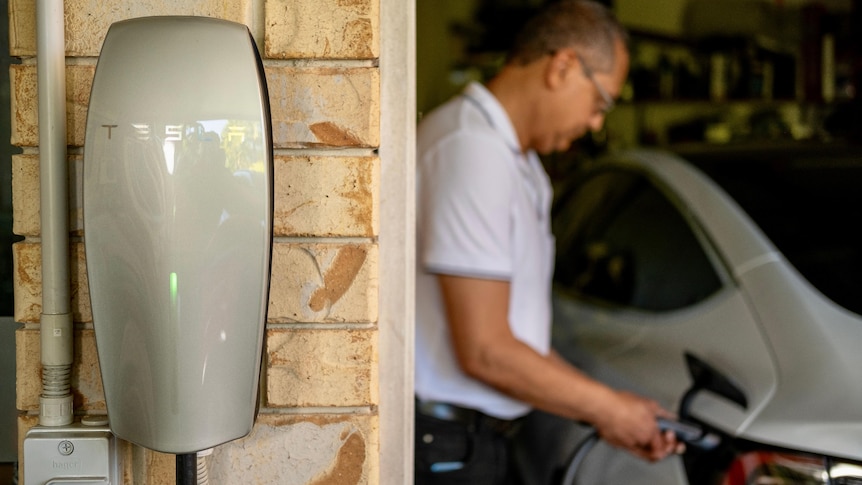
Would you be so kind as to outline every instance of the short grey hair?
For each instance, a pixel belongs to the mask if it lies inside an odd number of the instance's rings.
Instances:
[[[526,23],[517,36],[506,60],[507,64],[524,65],[562,49],[571,48],[579,50],[579,54],[589,62],[591,67],[597,71],[609,71],[614,63],[615,47],[617,42],[628,43],[628,35],[625,29],[606,6],[591,0],[559,0],[547,5]]]

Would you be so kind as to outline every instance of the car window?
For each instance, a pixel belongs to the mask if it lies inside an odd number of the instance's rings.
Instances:
[[[577,298],[652,311],[664,311],[682,308],[703,300],[721,287],[721,281],[694,232],[673,204],[645,177],[635,172],[613,169],[598,172],[583,180],[560,197],[555,205],[554,229],[557,240],[557,257],[555,284],[561,290]]]
[[[741,152],[733,155],[689,157],[696,166],[706,173],[734,198],[796,269],[815,287],[834,302],[855,313],[862,314],[862,300],[858,297],[862,289],[862,226],[856,223],[862,198],[862,151],[858,147],[806,149],[802,147],[793,151]]]

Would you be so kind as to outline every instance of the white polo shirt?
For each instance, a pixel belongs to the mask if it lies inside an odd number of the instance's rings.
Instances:
[[[548,177],[534,151],[522,153],[515,131],[504,109],[490,92],[480,84],[472,83],[463,93],[425,117],[418,127],[418,174],[416,317],[415,392],[420,399],[446,402],[479,410],[498,418],[511,419],[529,412],[529,406],[463,374],[457,363],[445,318],[445,311],[435,274],[443,274],[510,281],[509,323],[515,337],[544,355],[550,348],[551,305],[550,296],[554,256],[554,240],[551,234],[549,217],[552,192]]]

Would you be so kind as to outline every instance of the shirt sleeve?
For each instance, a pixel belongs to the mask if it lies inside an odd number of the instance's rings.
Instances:
[[[420,161],[422,165],[419,174],[419,215],[418,220],[419,256],[424,269],[429,272],[481,278],[509,280],[512,269],[512,235],[511,192],[513,188],[510,150],[501,140],[487,134],[455,134],[438,144],[434,151],[425,155]]]

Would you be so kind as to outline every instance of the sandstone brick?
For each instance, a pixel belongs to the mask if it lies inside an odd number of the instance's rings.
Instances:
[[[340,147],[375,147],[379,146],[380,99],[379,72],[377,68],[308,68],[277,66],[268,66],[266,72],[271,108],[274,145],[281,148]]]
[[[378,265],[377,245],[373,244],[335,244],[329,243],[309,244],[277,243],[273,245],[273,255],[268,320],[273,323],[314,322],[377,322],[378,283],[377,279]]]
[[[84,329],[75,332],[75,364],[73,368],[72,382],[75,398],[75,409],[85,411],[107,411],[96,346],[95,332],[91,329]]]
[[[13,270],[14,298],[14,317],[17,322],[30,322],[35,323],[39,321],[41,310],[41,248],[38,244],[25,242],[13,243]]]
[[[362,485],[379,483],[378,450],[379,444],[378,417],[374,415],[280,415],[260,414],[252,432],[248,437],[217,447],[209,460],[209,475],[212,483],[272,484],[277,483],[328,485]]]
[[[375,68],[307,68],[271,66],[265,69],[270,98],[274,145],[279,148],[342,147],[375,147],[379,146],[380,102],[379,71]],[[12,144],[19,146],[38,146],[38,110],[36,69],[34,65],[12,65],[10,71],[12,78]],[[72,146],[82,146],[84,142],[88,101],[95,65],[67,65],[67,143]]]
[[[8,5],[10,42],[10,54],[13,56],[31,56],[36,54],[37,43],[36,22],[36,2],[25,0],[9,0]]]
[[[40,196],[39,155],[12,155],[12,192],[13,214],[13,225],[12,229],[14,234],[25,236],[35,236],[39,234],[40,228]]]
[[[79,322],[92,322],[92,316],[88,278],[86,264],[85,247],[83,242],[73,243],[71,250],[70,275],[71,279],[72,309],[74,321]]]
[[[38,91],[36,65],[21,64],[10,66],[11,89],[12,131],[11,139],[13,145],[31,147],[38,146],[39,141],[38,124]],[[66,106],[67,144],[71,146],[83,146],[85,137],[86,120],[89,101],[89,95],[95,70],[95,65],[82,64],[66,66]]]
[[[16,321],[24,323],[39,323],[42,307],[41,244],[24,241],[13,244],[13,281],[15,289],[14,296],[14,314]],[[83,243],[72,243],[70,247],[70,288],[72,299],[71,306],[74,322],[88,322],[92,320],[90,305]]]
[[[83,157],[80,155],[69,156],[69,184],[68,188],[69,192],[69,223],[70,233],[79,236],[83,234]]]
[[[38,146],[39,135],[38,130],[38,92],[37,75],[35,66],[12,64],[9,71],[10,79],[11,127],[11,144],[19,146]]]
[[[275,161],[275,190],[274,233],[279,236],[358,237],[372,237],[377,235],[378,221],[379,160],[375,157],[336,157],[292,156],[288,157],[277,157]]]
[[[13,234],[25,236],[38,236],[40,232],[40,163],[38,155],[30,154],[12,156],[12,189],[13,211]],[[69,221],[70,233],[80,235],[83,230],[82,189],[82,156],[70,156],[69,161],[69,197],[69,204],[70,216]]]
[[[93,331],[88,329],[74,331],[74,360],[70,384],[74,400],[74,408],[79,411],[102,411],[106,409]],[[19,329],[16,333],[16,375],[17,383],[16,406],[21,410],[38,411],[41,391],[41,365],[40,334],[38,329]]]
[[[271,58],[314,58],[367,59],[379,57],[379,0],[267,0],[265,4],[265,56]]]
[[[277,407],[342,406],[369,406],[377,403],[378,397],[377,368],[377,329],[272,329],[267,332],[266,406]]]
[[[71,146],[83,146],[86,134],[86,123],[89,105],[90,93],[96,66],[89,64],[67,66],[66,72],[67,143]]]
[[[252,25],[254,0],[198,0],[194,2],[178,2],[170,0],[137,0],[133,2],[121,0],[108,0],[97,2],[90,0],[64,0],[65,18],[66,56],[97,56],[109,27],[113,22],[138,17],[158,15],[188,15],[214,17]],[[36,3],[32,0],[9,0],[10,22],[10,51],[13,56],[36,56]]]
[[[34,411],[39,410],[39,398],[41,391],[41,364],[40,338],[38,330],[30,330],[21,328],[17,330],[15,335],[16,341],[16,409],[23,411],[27,410]]]
[[[147,485],[171,485],[176,483],[176,456],[158,452],[141,447],[127,444],[129,451],[127,455],[129,459],[124,464],[124,484]]]

